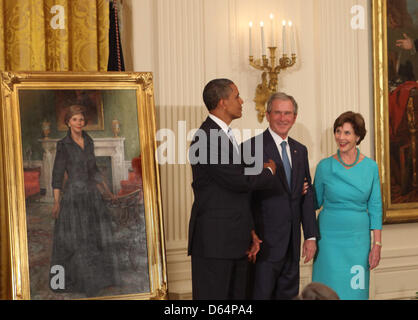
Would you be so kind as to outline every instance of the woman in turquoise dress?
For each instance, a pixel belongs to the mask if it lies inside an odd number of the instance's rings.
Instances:
[[[350,111],[344,113],[337,118],[334,124],[334,135],[338,147],[337,154],[321,160],[317,167],[314,182],[317,209],[322,208],[318,218],[320,237],[318,241],[318,251],[314,261],[312,281],[323,283],[336,291],[340,298],[346,300],[361,300],[369,298],[369,282],[370,270],[374,269],[380,262],[382,218],[382,206],[378,168],[375,161],[361,154],[357,146],[364,138],[366,131],[363,117],[359,114]],[[373,230],[373,242],[371,246],[371,230]]]

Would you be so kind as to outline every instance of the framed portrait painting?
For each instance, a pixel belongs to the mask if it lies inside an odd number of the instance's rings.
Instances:
[[[1,77],[0,136],[1,155],[0,160],[0,299],[163,299],[167,298],[166,264],[158,166],[155,157],[155,117],[152,73],[86,73],[2,72]]]
[[[376,159],[380,169],[384,209],[384,223],[400,223],[418,221],[418,121],[418,11],[418,4],[416,0],[372,0],[373,22],[373,54],[374,80]]]

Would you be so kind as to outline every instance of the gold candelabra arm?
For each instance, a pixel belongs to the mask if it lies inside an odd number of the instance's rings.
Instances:
[[[254,60],[252,55],[251,57],[250,55],[250,57],[249,61],[251,66],[256,69],[261,70],[263,70],[264,69],[262,65],[261,64],[260,59]]]
[[[264,55],[263,54],[262,59],[258,59],[254,60],[253,56],[250,56],[249,59],[250,65],[256,69],[263,71],[268,70],[266,71],[270,71],[270,69],[266,55]]]
[[[292,53],[291,55],[292,63],[292,67],[296,62],[296,54]]]
[[[262,62],[263,68],[267,68],[269,67],[269,63],[268,59],[266,55],[262,55]]]
[[[281,69],[285,69],[293,66],[296,62],[296,55],[294,54],[292,54],[290,58],[286,55],[288,54],[283,54],[282,58],[279,59],[279,65],[275,67],[275,72],[280,72]]]

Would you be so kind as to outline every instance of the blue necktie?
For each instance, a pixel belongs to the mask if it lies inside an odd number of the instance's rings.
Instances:
[[[281,145],[282,149],[282,160],[286,176],[289,187],[290,189],[291,185],[291,168],[290,163],[286,149],[287,142],[286,141],[282,141]]]

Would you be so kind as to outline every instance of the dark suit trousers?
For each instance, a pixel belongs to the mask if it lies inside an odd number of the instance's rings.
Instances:
[[[270,300],[274,299],[279,300],[290,300],[297,296],[299,292],[299,261],[293,260],[292,250],[288,248],[286,255],[283,259],[279,261],[257,260],[255,268],[255,272],[254,291],[253,296],[254,300]]]
[[[219,259],[199,257],[192,254],[192,280],[193,300],[242,300],[247,298],[248,262],[246,257],[239,259]]]

